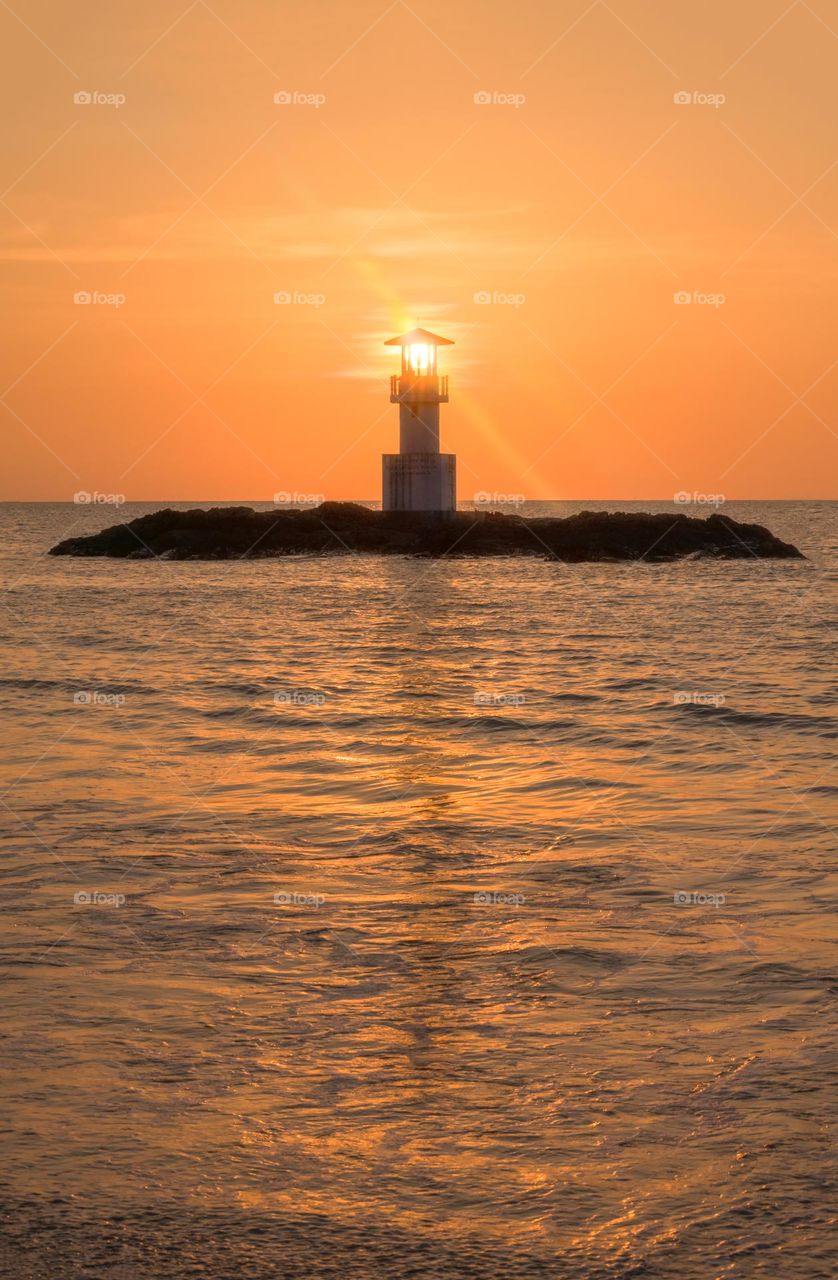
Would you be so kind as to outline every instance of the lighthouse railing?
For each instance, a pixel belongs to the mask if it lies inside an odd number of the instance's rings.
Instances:
[[[390,402],[397,402],[403,399],[432,402],[448,402],[448,375],[406,375],[392,374],[390,378]]]

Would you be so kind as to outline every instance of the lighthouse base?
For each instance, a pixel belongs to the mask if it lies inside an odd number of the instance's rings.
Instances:
[[[456,511],[456,455],[434,453],[408,453],[383,456],[382,510],[387,511],[402,511],[446,513]]]

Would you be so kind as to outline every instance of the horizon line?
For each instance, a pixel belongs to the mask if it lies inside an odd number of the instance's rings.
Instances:
[[[699,500],[676,502],[672,496],[633,498],[625,497],[609,498],[587,496],[583,497],[530,498],[519,503],[498,501],[494,503],[482,502],[477,505],[482,508],[490,506],[519,506],[533,504],[594,502],[601,503],[628,502],[632,503],[643,502],[664,503],[675,506],[692,507],[711,507],[750,502],[757,503],[838,503],[838,496],[776,498],[768,497],[724,497],[720,503]],[[100,508],[170,502],[185,503],[224,503],[229,504],[256,503],[275,506],[279,509],[294,509],[290,503],[274,503],[273,498],[128,498],[118,495],[123,500],[118,503],[106,501],[77,502],[73,499],[25,498],[0,498],[0,505],[59,505]],[[324,498],[322,502],[348,502],[363,505],[371,504],[380,505],[381,498]],[[315,507],[323,504],[305,503],[301,507]]]

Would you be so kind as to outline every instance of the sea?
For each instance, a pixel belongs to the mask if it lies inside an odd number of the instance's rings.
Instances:
[[[565,564],[552,560],[333,556],[218,562],[49,558],[54,543],[174,503],[0,505],[2,772],[0,1274],[20,1280],[303,1280],[630,1280],[825,1280],[837,1272],[836,1102],[836,607],[838,503],[727,502],[723,514],[766,525],[806,559]],[[592,509],[676,511],[671,503],[525,503],[521,517]]]

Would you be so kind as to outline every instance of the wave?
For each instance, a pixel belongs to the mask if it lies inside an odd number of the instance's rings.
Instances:
[[[802,732],[810,732],[822,737],[833,738],[838,737],[838,721],[835,717],[817,716],[802,713],[776,712],[737,711],[726,703],[719,706],[698,703],[687,702],[671,705],[669,709],[687,718],[714,719],[748,728],[762,728]]]

